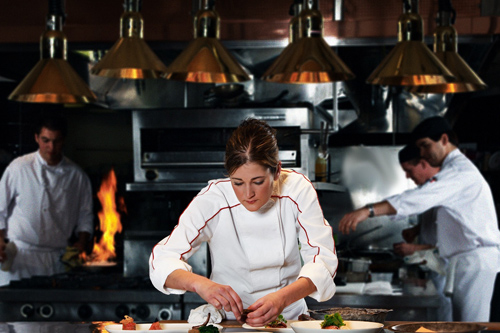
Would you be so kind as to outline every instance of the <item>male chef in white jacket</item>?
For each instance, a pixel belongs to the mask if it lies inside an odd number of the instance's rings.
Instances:
[[[388,198],[384,201],[368,205],[345,215],[340,221],[339,230],[344,233],[354,230],[358,224],[370,217],[384,215],[408,216],[421,213],[433,207],[437,207],[437,245],[441,257],[447,259],[447,284],[444,290],[451,295],[453,310],[453,321],[467,321],[488,322],[490,317],[490,307],[496,275],[500,270],[500,233],[493,199],[490,187],[473,163],[456,148],[458,143],[449,123],[443,117],[432,117],[424,120],[412,132],[413,140],[420,149],[421,156],[428,161],[430,165],[442,168],[432,180],[422,186]]]
[[[80,251],[84,250],[93,229],[93,214],[91,185],[87,175],[74,163],[64,156],[62,152],[64,139],[67,132],[66,120],[59,116],[50,116],[42,119],[36,130],[35,139],[39,147],[37,151],[17,158],[7,167],[0,181],[0,264],[13,259],[12,265],[5,272],[5,266],[0,272],[0,286],[9,284],[11,280],[17,280],[37,275],[51,275],[64,272],[64,266],[60,259],[68,245],[73,245]],[[67,244],[73,233],[77,237],[76,244]],[[17,253],[6,251],[8,238],[10,243],[9,250],[15,245]]]

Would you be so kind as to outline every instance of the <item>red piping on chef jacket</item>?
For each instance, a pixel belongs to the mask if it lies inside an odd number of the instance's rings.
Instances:
[[[181,260],[183,255],[190,252],[192,248],[191,244],[200,236],[201,230],[205,228],[209,221],[219,214],[222,210],[231,209],[242,204],[240,203],[233,206],[229,206],[220,208],[213,216],[206,220],[202,227],[198,230],[198,234],[189,242],[190,248],[186,251],[181,254]],[[307,231],[298,218],[297,217],[297,221],[304,232],[306,236],[308,245],[312,248],[317,248],[317,253],[314,257],[313,262],[315,262],[316,258],[320,253],[320,246],[313,246],[310,241]],[[282,199],[286,198],[292,201],[296,206],[298,211],[302,214],[302,212],[296,201],[288,196],[271,196],[277,198]],[[211,183],[203,193],[199,193],[197,196],[203,195],[209,191],[212,186],[222,182],[227,182],[231,180],[222,180],[215,183]],[[305,179],[313,186],[309,179],[302,174],[294,171],[295,170],[281,170],[284,172],[292,172],[301,175]],[[333,253],[336,253],[335,242],[334,243]],[[323,222],[331,228],[331,225],[327,224],[323,217]],[[171,234],[174,232],[178,225],[178,223],[174,228]],[[155,245],[152,252],[154,263],[154,251]],[[170,238],[169,236],[165,244],[166,244]],[[319,199],[317,196],[317,200],[319,204]],[[153,263],[152,265],[153,269],[155,269]],[[190,206],[188,205],[184,211]],[[320,209],[322,213],[322,210],[320,205]]]
[[[182,260],[183,255],[190,252],[191,251],[193,247],[191,245],[200,235],[201,234],[201,230],[205,228],[209,221],[210,221],[219,214],[222,210],[229,209],[230,209],[238,206],[242,204],[240,203],[237,204],[232,206],[223,207],[218,210],[214,215],[207,220],[205,222],[202,227],[198,230],[198,234],[189,242],[190,246],[188,250],[184,252],[180,255],[180,259]],[[208,192],[212,186],[212,185],[216,185],[221,182],[226,182],[230,180],[222,180],[215,183],[211,182],[207,188],[207,190],[202,193],[199,193],[196,197],[200,196]],[[154,264],[154,248],[161,243],[158,243],[153,247],[152,252],[153,259],[152,261],[152,265],[153,269],[155,269]],[[179,222],[174,228],[172,231],[171,236],[175,230],[179,224]],[[193,199],[188,206],[185,209],[181,215],[184,213],[193,201]],[[169,239],[170,239],[170,235],[166,241],[163,245],[167,244]],[[180,217],[179,220],[180,222]]]

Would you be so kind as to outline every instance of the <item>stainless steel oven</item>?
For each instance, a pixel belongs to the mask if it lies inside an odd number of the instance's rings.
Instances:
[[[226,143],[233,130],[246,118],[255,118],[264,120],[277,130],[277,137],[280,150],[280,158],[284,167],[293,169],[304,174],[313,179],[315,157],[316,153],[309,130],[314,128],[314,113],[312,109],[305,107],[293,108],[239,108],[152,110],[132,111],[134,163],[134,182],[127,184],[127,191],[164,190],[180,191],[187,190],[199,191],[209,179],[226,177],[223,164]]]

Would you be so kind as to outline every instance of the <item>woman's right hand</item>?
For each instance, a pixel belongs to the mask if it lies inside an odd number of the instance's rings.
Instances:
[[[239,319],[243,310],[243,305],[241,300],[237,293],[228,285],[222,285],[214,282],[208,279],[204,279],[196,283],[195,292],[206,301],[218,309],[223,309],[227,312],[233,312],[236,318]]]

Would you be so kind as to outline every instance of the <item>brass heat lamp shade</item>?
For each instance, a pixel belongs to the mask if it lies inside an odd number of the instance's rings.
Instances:
[[[179,55],[168,67],[164,77],[171,80],[200,83],[235,83],[251,80],[250,76],[245,70],[226,49],[219,40],[220,28],[220,18],[214,7],[214,1],[210,0],[204,0],[202,8],[198,10],[194,18],[194,40],[189,43],[186,49],[182,51]]]
[[[86,83],[82,80],[66,60],[60,59],[41,59],[9,96],[8,99],[21,102],[48,103],[78,104],[96,102],[96,97],[88,87]]]
[[[115,78],[130,79],[142,79],[159,78],[165,73],[167,68],[146,43],[143,38],[143,19],[141,14],[130,6],[122,15],[120,21],[120,26],[121,30],[120,37],[111,48],[97,64],[93,66],[90,72],[95,75]]]
[[[251,80],[249,75],[226,49],[217,38],[203,37],[198,37],[189,43],[188,47],[167,67],[165,78],[172,80],[201,83],[236,83]]]
[[[300,12],[299,21],[292,19],[290,23],[291,25],[297,22],[301,27],[301,33],[299,37],[294,37],[289,44],[275,61],[271,65],[263,75],[262,79],[269,82],[303,84],[310,83],[324,83],[349,80],[354,78],[355,76],[347,66],[330,47],[323,38],[323,18],[319,10],[315,9],[304,9]],[[290,27],[289,32],[295,31],[296,27]]]
[[[78,104],[96,102],[96,97],[94,94],[67,61],[67,43],[66,38],[61,30],[62,26],[62,17],[58,15],[48,15],[47,30],[42,34],[40,44],[41,58],[35,66],[7,98],[10,100],[22,102]]]
[[[423,21],[416,9],[418,6],[418,1],[412,0],[413,5],[411,10],[402,14],[399,18],[398,23],[398,43],[371,74],[367,79],[367,83],[381,85],[411,86],[422,85],[430,85],[448,83],[456,80],[450,71],[431,51],[423,42]]]
[[[422,93],[457,93],[470,92],[485,89],[488,87],[469,66],[457,52],[457,33],[453,26],[446,24],[436,28],[434,35],[434,50],[435,54],[446,66],[453,74],[457,80],[456,82],[442,84],[438,84],[430,86],[417,86],[410,89],[411,92]],[[441,17],[447,17],[446,13],[441,13]]]

